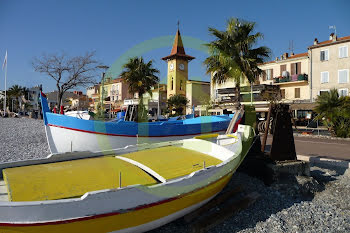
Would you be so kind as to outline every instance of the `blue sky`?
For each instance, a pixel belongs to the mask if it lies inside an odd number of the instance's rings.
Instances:
[[[153,59],[155,66],[161,71],[160,78],[166,78],[166,63],[160,59],[170,53],[172,40],[167,40],[163,43],[158,43],[157,39],[167,36],[174,36],[177,28],[177,21],[180,20],[180,33],[187,38],[184,42],[186,53],[197,58],[189,66],[189,79],[209,80],[202,63],[208,54],[198,49],[198,45],[192,44],[201,41],[209,41],[213,38],[208,33],[208,27],[224,29],[226,20],[231,17],[236,17],[257,22],[256,30],[264,33],[264,39],[259,43],[272,48],[272,59],[288,51],[289,41],[293,40],[295,53],[306,52],[308,46],[312,44],[316,36],[320,41],[327,40],[330,33],[329,25],[336,25],[338,37],[350,35],[350,2],[346,0],[317,0],[290,1],[280,0],[267,1],[256,0],[234,1],[230,0],[224,1],[185,1],[181,0],[173,1],[156,0],[142,1],[123,1],[101,0],[97,1],[39,0],[23,1],[15,0],[0,0],[0,58],[2,63],[6,49],[8,50],[8,86],[15,84],[29,87],[38,84],[43,84],[44,91],[51,91],[55,89],[54,81],[34,71],[31,65],[31,59],[44,53],[53,53],[63,51],[72,56],[83,54],[87,51],[95,50],[97,58],[104,64],[110,66],[119,58],[126,55],[132,50],[135,55],[138,51],[147,59]],[[158,44],[152,46],[151,52],[136,46],[150,40]],[[0,71],[0,89],[4,89],[4,72]]]

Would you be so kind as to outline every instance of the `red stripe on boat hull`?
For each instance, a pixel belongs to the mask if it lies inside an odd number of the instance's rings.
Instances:
[[[87,133],[97,134],[111,136],[128,137],[174,137],[189,136],[193,136],[200,135],[203,133],[195,134],[191,134],[175,135],[157,136],[145,136],[127,135],[123,135],[107,133],[98,132],[94,131],[90,131],[73,128],[72,128],[61,126],[50,124],[46,124],[49,126],[61,128],[70,130],[82,132]],[[206,134],[215,133],[220,132],[225,130],[216,130],[218,131],[213,131],[205,133]]]

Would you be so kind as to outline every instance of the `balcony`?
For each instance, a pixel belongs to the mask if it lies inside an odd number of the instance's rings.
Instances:
[[[293,75],[285,77],[282,76],[276,77],[273,79],[273,84],[276,85],[290,84],[307,83],[308,81],[308,75],[306,74],[300,74],[298,75]]]

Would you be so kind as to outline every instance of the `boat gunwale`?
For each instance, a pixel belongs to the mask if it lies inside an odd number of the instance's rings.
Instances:
[[[35,226],[52,225],[63,224],[82,221],[117,215],[122,214],[133,211],[135,211],[159,205],[170,202],[199,191],[207,187],[208,186],[203,186],[177,196],[172,197],[152,203],[137,206],[133,208],[119,210],[114,212],[99,214],[88,216],[79,217],[75,218],[65,219],[54,221],[41,221],[43,222],[38,221],[33,223],[26,222],[22,223],[10,223],[0,222],[0,226],[24,227],[29,226]],[[234,173],[233,169],[231,169],[228,173],[216,180],[208,184],[208,185],[212,185],[224,179]],[[85,195],[88,194],[87,192]]]
[[[159,183],[152,185],[145,185],[137,184],[131,185],[124,187],[120,187],[112,189],[108,189],[96,190],[87,192],[80,197],[76,197],[61,199],[53,200],[31,201],[20,201],[16,202],[6,201],[0,201],[0,207],[5,206],[33,206],[45,204],[46,205],[62,203],[66,203],[78,201],[83,201],[93,197],[98,194],[110,192],[115,192],[121,190],[125,190],[137,188],[142,187],[147,188],[154,188],[175,183],[179,183],[186,180],[198,175],[203,175],[209,171],[213,169],[218,169],[223,166],[234,160],[241,155],[241,150],[240,153],[233,152],[225,148],[222,148],[232,154],[229,158],[216,165],[213,165],[209,167],[195,171],[187,175],[168,180],[164,183]],[[145,149],[149,149],[182,144],[182,141],[194,140],[197,141],[206,141],[199,139],[186,139],[182,140],[164,143],[149,144],[153,146],[142,148]],[[32,164],[27,166],[43,164],[76,160],[88,158],[100,157],[107,156],[115,157],[119,156],[119,155],[104,155],[99,152],[98,155],[91,157],[86,157],[74,159],[70,159],[61,161],[49,161],[46,163]],[[2,175],[2,168],[0,163],[0,172]],[[164,144],[166,145],[154,146],[156,144]],[[50,159],[49,155],[48,157],[40,160]],[[64,153],[69,155],[74,153]],[[121,155],[129,153],[131,152],[126,152]],[[213,143],[215,146],[220,146],[214,143]],[[23,162],[22,160],[17,162]],[[37,159],[33,161],[38,161]],[[21,167],[20,165],[16,167]]]

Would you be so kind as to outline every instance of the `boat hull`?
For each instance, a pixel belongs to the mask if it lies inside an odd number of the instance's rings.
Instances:
[[[51,113],[48,107],[46,98],[41,96],[43,115],[46,133],[49,146],[51,153],[62,153],[76,151],[88,151],[95,152],[123,148],[130,145],[178,140],[192,138],[199,135],[214,133],[224,133],[226,130],[232,118],[226,115],[218,116],[205,116],[189,119],[172,121],[156,122],[142,122],[140,123],[120,120],[113,122],[106,122],[95,120],[89,120],[79,119],[75,117]]]
[[[159,142],[172,141],[192,138],[202,134],[194,134],[174,136],[147,137],[129,136],[124,136],[110,135],[101,133],[89,132],[85,132],[81,130],[73,129],[69,129],[62,127],[50,125],[46,125],[45,128],[48,142],[51,153],[59,153],[77,151],[92,151],[90,152],[106,151],[115,149],[122,148],[132,145],[147,143],[155,143]],[[217,133],[222,134],[226,131],[215,131]]]
[[[38,233],[45,232],[56,233],[60,232],[71,233],[82,232],[91,233],[114,232],[118,233],[139,232],[143,232],[151,230],[175,220],[183,216],[200,207],[209,201],[221,191],[229,181],[233,173],[232,172],[209,185],[189,193],[157,203],[146,206],[124,213],[119,212],[92,216],[88,216],[77,219],[59,221],[53,222],[26,224],[0,224],[0,228],[1,232],[6,233],[20,232],[27,233]]]

